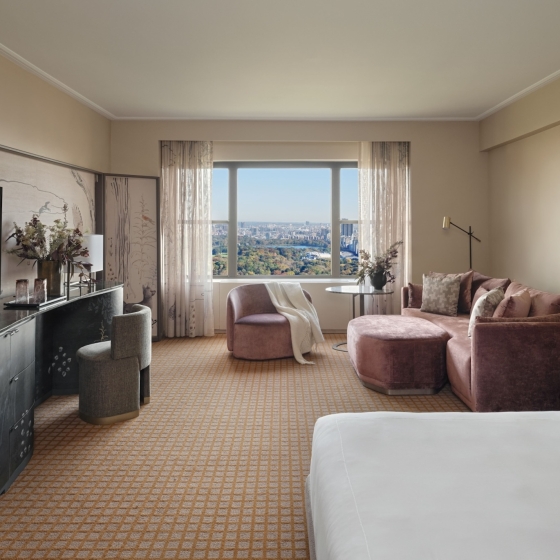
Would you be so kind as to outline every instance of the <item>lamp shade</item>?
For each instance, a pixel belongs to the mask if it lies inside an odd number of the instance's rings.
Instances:
[[[450,229],[451,218],[447,216],[443,218],[443,229]]]
[[[104,263],[103,235],[97,234],[83,234],[84,241],[83,245],[89,250],[89,257],[84,257],[79,259],[80,261],[90,263],[92,264],[90,271],[93,272],[102,271]]]

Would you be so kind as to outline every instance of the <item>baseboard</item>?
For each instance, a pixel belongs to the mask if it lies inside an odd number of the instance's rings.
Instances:
[[[346,334],[348,330],[344,329],[322,329],[321,333],[326,334]],[[215,333],[218,334],[226,334],[226,330],[220,329],[215,329]]]

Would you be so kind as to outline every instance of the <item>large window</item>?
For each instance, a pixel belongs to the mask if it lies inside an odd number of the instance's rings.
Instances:
[[[357,229],[358,205],[357,164],[349,162],[327,162],[283,163],[221,162],[214,164],[212,204],[214,276],[236,277],[265,276],[335,277],[353,275],[357,272],[358,248]]]

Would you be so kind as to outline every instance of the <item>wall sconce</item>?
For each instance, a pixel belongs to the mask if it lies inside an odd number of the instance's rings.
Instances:
[[[451,224],[458,229],[459,229],[465,233],[469,236],[469,266],[472,270],[472,240],[473,238],[479,242],[482,241],[473,234],[471,226],[470,225],[468,231],[453,223],[450,218],[451,217],[447,216],[443,218],[443,229],[450,229]]]

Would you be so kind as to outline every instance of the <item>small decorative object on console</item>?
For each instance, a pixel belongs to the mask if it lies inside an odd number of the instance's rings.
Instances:
[[[16,283],[15,302],[19,304],[27,304],[29,301],[29,283],[27,279],[17,279]]]
[[[34,302],[38,304],[45,302],[47,297],[47,280],[44,278],[36,278],[34,284]]]
[[[403,241],[397,241],[389,247],[386,252],[379,256],[371,257],[368,251],[360,250],[360,259],[357,279],[357,283],[361,284],[365,282],[366,277],[369,277],[372,284],[376,290],[380,290],[384,287],[386,283],[394,283],[396,278],[391,271],[395,264],[395,260],[398,255],[398,247],[403,244]]]

